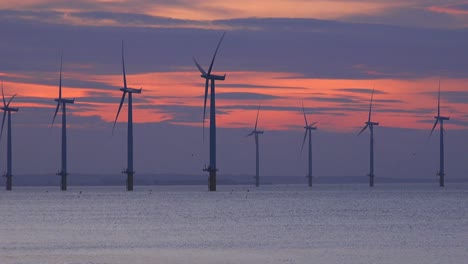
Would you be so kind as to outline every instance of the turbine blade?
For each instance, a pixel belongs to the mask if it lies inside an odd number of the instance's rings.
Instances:
[[[372,121],[371,120],[371,114],[372,108],[373,98],[375,87],[374,87],[372,91],[370,105],[369,109],[368,122]]]
[[[306,116],[304,106],[302,101],[302,105],[303,113],[305,121],[306,127],[308,127],[308,124]]]
[[[60,67],[59,82],[59,99],[63,98],[62,97],[62,67],[63,57],[63,53],[61,53],[60,63]]]
[[[435,129],[438,123],[438,119],[437,118],[431,130],[429,137],[432,136],[433,132]]]
[[[304,145],[306,140],[307,134],[309,130],[310,129],[306,129],[305,132],[301,148],[301,153],[302,153]]]
[[[18,94],[14,94],[9,100],[6,105],[6,107],[10,107],[9,106],[11,102],[16,96]]]
[[[116,123],[117,120],[123,104],[125,97],[126,93],[124,90],[121,100],[118,110],[118,111],[116,115],[116,116],[113,126],[112,135],[114,132],[114,131]]]
[[[440,114],[440,92],[441,94],[440,85],[440,80],[439,78],[439,82],[438,97],[438,110],[437,115],[439,118]]]
[[[204,130],[205,126],[206,112],[206,108],[208,92],[209,80],[210,79],[206,78],[205,89],[204,103],[203,118],[203,141],[204,139]]]
[[[203,119],[202,124],[202,138],[204,144],[205,135],[204,133],[205,131],[205,119]]]
[[[207,74],[204,70],[196,60],[193,56],[193,58],[194,62],[201,73],[206,76]]]
[[[256,119],[254,130],[255,132],[257,129],[258,119],[260,107],[260,104],[258,107]]]
[[[122,39],[122,61],[123,77],[124,87],[126,90],[127,86],[126,75],[125,69],[124,56],[124,42]]]
[[[247,137],[252,136],[254,133],[253,131],[251,132],[250,133],[245,136]]]
[[[309,125],[312,126],[318,123],[319,122],[313,122],[313,123]]]
[[[2,95],[4,107],[6,107],[6,103],[4,94],[3,85],[3,80],[2,82]]]
[[[207,75],[210,75],[212,70],[215,59],[216,56],[221,43],[225,35],[225,32],[223,32],[223,34],[219,42],[218,43],[217,47],[213,56],[212,61],[209,68]]]
[[[51,125],[51,128],[53,126],[55,119],[59,110],[60,104],[60,102],[57,102],[57,105],[54,115]]]
[[[358,134],[359,135],[363,133],[369,125],[367,123],[363,128]]]
[[[1,128],[0,133],[0,142],[2,137],[3,132],[4,124],[6,116],[6,111],[4,111],[3,116]]]
[[[207,77],[205,84],[205,88],[204,103],[204,107],[203,120],[205,120],[206,116],[206,106],[207,102],[208,90],[209,84],[209,80]]]

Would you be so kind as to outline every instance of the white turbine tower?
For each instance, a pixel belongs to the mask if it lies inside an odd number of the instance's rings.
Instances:
[[[254,128],[254,130],[250,132],[247,136],[251,136],[254,135],[256,148],[256,177],[255,175],[256,183],[256,187],[259,187],[260,180],[259,175],[259,137],[258,139],[259,134],[263,134],[265,132],[263,131],[257,130],[258,119],[260,107],[259,105],[257,112],[256,120]]]
[[[124,51],[123,40],[122,43],[122,61],[123,79],[124,87],[120,89],[123,93],[119,107],[116,116],[113,127],[113,132],[125,98],[125,96],[128,92],[128,121],[127,144],[127,169],[121,173],[127,174],[127,182],[126,180],[127,191],[133,191],[133,178],[134,174],[133,165],[133,126],[132,103],[132,94],[135,93],[140,94],[143,88],[137,89],[127,87],[125,67],[124,58]]]
[[[301,148],[301,154],[307,137],[308,135],[308,176],[307,174],[308,182],[308,186],[312,188],[312,141],[311,136],[312,130],[316,130],[318,128],[315,126],[313,126],[319,122],[315,122],[309,125],[307,119],[305,112],[304,106],[302,105],[303,112],[305,123],[305,132]]]
[[[204,123],[206,115],[206,105],[208,93],[208,87],[211,80],[210,105],[210,162],[208,168],[203,169],[209,173],[209,184],[208,186],[210,191],[216,191],[216,174],[217,170],[216,163],[216,119],[215,96],[215,80],[219,80],[221,81],[225,80],[226,75],[215,75],[211,73],[216,56],[221,43],[225,35],[224,32],[218,44],[207,73],[193,57],[193,59],[197,67],[201,73],[202,78],[206,79],[205,86],[204,106],[203,121],[203,132],[204,130]]]
[[[67,188],[67,174],[68,176],[67,169],[67,140],[66,125],[67,127],[66,118],[66,103],[73,104],[76,99],[68,99],[62,98],[62,60],[63,56],[61,55],[60,69],[59,80],[59,97],[53,100],[58,103],[55,112],[51,125],[53,125],[56,117],[59,110],[60,106],[62,106],[62,131],[61,154],[61,171],[57,175],[61,176],[61,190],[66,192]]]
[[[11,112],[18,112],[19,108],[14,108],[9,106],[13,98],[17,95],[15,94],[10,98],[8,102],[6,102],[3,90],[3,81],[2,84],[2,89],[3,107],[0,109],[4,111],[0,133],[0,142],[3,133],[3,129],[7,112],[8,114],[8,126],[7,131],[8,129],[7,140],[7,171],[5,175],[6,179],[6,190],[11,192],[12,188],[12,142],[11,119]]]
[[[437,116],[434,117],[436,120],[432,128],[430,135],[431,136],[437,125],[439,121],[440,122],[440,126],[439,124],[440,130],[440,165],[439,172],[436,174],[439,175],[439,185],[440,187],[444,187],[444,178],[445,174],[444,167],[444,127],[443,129],[444,120],[449,120],[450,118],[449,117],[445,117],[440,115],[440,92],[441,94],[440,87],[440,80],[439,80],[438,101],[438,105]]]
[[[372,122],[371,120],[372,104],[373,102],[374,88],[373,88],[371,96],[370,105],[369,109],[368,120],[365,124],[366,124],[363,128],[359,133],[358,135],[359,135],[364,132],[368,127],[370,131],[370,171],[368,175],[369,177],[369,186],[372,187],[374,186],[374,143],[373,126],[378,126],[380,122]]]

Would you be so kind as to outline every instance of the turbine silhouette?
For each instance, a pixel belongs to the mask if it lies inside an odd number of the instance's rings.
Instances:
[[[4,111],[0,133],[0,142],[1,140],[6,116],[7,116],[8,113],[8,124],[7,131],[8,129],[7,140],[7,171],[5,175],[6,179],[6,190],[11,192],[12,188],[12,142],[11,119],[11,112],[18,112],[19,108],[10,107],[10,103],[11,103],[16,94],[15,94],[6,102],[3,89],[3,80],[2,82],[2,91],[3,107],[0,109]]]
[[[247,136],[251,136],[254,135],[256,148],[256,177],[255,175],[256,183],[256,187],[259,187],[260,178],[259,177],[259,142],[258,138],[259,134],[263,134],[265,132],[263,131],[257,130],[258,119],[260,107],[259,105],[257,112],[256,120],[254,128],[254,130],[250,132]]]
[[[435,129],[439,121],[440,121],[440,126],[439,124],[440,130],[440,165],[439,172],[436,174],[439,175],[439,185],[440,187],[444,187],[445,183],[444,182],[445,171],[444,170],[444,127],[443,129],[444,120],[449,120],[450,118],[449,117],[445,117],[440,115],[440,92],[441,94],[440,85],[440,81],[439,79],[438,99],[438,103],[437,116],[434,117],[436,120],[433,126],[430,135],[431,137]]]
[[[121,172],[127,175],[127,179],[126,183],[127,191],[133,191],[133,178],[134,174],[133,165],[133,126],[132,103],[132,94],[134,93],[141,94],[142,88],[139,89],[129,88],[127,86],[125,67],[124,58],[124,46],[122,40],[122,63],[123,79],[124,87],[119,90],[123,92],[119,107],[116,116],[113,127],[112,133],[114,133],[115,126],[120,112],[127,93],[128,93],[128,121],[127,144],[127,169]]]
[[[379,125],[379,122],[372,122],[371,119],[372,108],[373,98],[375,88],[373,88],[371,96],[370,105],[369,109],[368,120],[368,121],[364,123],[366,124],[363,128],[359,133],[358,135],[362,134],[368,127],[370,131],[370,170],[368,175],[369,177],[369,186],[372,187],[374,186],[374,142],[373,127]]]
[[[301,148],[301,154],[307,137],[308,135],[308,176],[307,174],[308,182],[308,186],[312,188],[312,143],[311,136],[312,130],[316,130],[317,128],[318,127],[313,126],[319,122],[315,122],[309,125],[308,123],[303,104],[302,105],[303,112],[305,123],[305,132]]]
[[[193,58],[195,64],[201,73],[201,77],[206,80],[205,85],[204,105],[203,120],[203,134],[204,132],[204,125],[206,114],[206,106],[208,94],[208,87],[211,80],[210,105],[210,163],[208,168],[204,168],[203,170],[209,172],[209,182],[208,186],[210,191],[216,191],[216,174],[217,170],[216,163],[216,119],[215,96],[215,80],[219,80],[221,81],[225,80],[226,75],[217,75],[211,74],[216,56],[221,43],[225,35],[225,31],[219,41],[207,73],[196,60],[197,59]]]
[[[60,67],[59,82],[59,97],[53,100],[58,103],[54,115],[51,126],[53,125],[56,117],[59,110],[60,106],[62,106],[62,131],[61,154],[61,171],[57,175],[61,176],[61,190],[66,192],[67,188],[67,174],[68,176],[67,169],[67,140],[66,125],[67,127],[66,118],[66,103],[73,104],[76,99],[68,99],[62,98],[62,67],[63,55],[61,55]]]

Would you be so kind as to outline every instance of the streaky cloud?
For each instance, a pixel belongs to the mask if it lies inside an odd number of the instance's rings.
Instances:
[[[310,89],[306,87],[286,86],[279,86],[254,84],[237,83],[233,84],[228,84],[222,83],[224,84],[218,84],[219,88],[226,88],[247,89],[265,89],[267,90],[272,89],[276,89],[295,90],[305,90]]]
[[[276,96],[272,95],[259,93],[249,92],[220,92],[215,96],[219,99],[234,100],[267,100],[281,98],[280,96]],[[198,96],[201,98],[204,96]]]
[[[369,94],[373,91],[372,90],[371,88],[339,88],[341,89],[336,89],[336,90],[349,93],[365,94]],[[384,91],[380,90],[376,89],[375,91],[374,89],[374,94],[388,94]]]

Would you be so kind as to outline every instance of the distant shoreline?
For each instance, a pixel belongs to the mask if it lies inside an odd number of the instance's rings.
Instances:
[[[141,186],[176,185],[207,185],[207,176],[201,175],[190,175],[140,174],[135,174],[135,184]],[[125,185],[125,179],[124,175],[116,174],[104,174],[100,175],[82,174],[69,174],[69,186],[118,186]],[[59,186],[60,177],[52,174],[42,175],[13,175],[13,182],[14,186]],[[367,176],[318,176],[313,178],[314,184],[367,184]],[[377,174],[376,179],[376,187],[380,184],[400,184],[409,183],[414,184],[418,183],[425,184],[437,184],[437,177],[417,178],[393,178],[385,177],[379,178]],[[307,177],[295,176],[261,176],[261,185],[296,184],[307,184]],[[254,184],[254,179],[252,175],[221,175],[218,176],[218,184],[223,185],[247,185]],[[447,184],[464,183],[468,183],[468,178],[453,178],[447,177]]]

